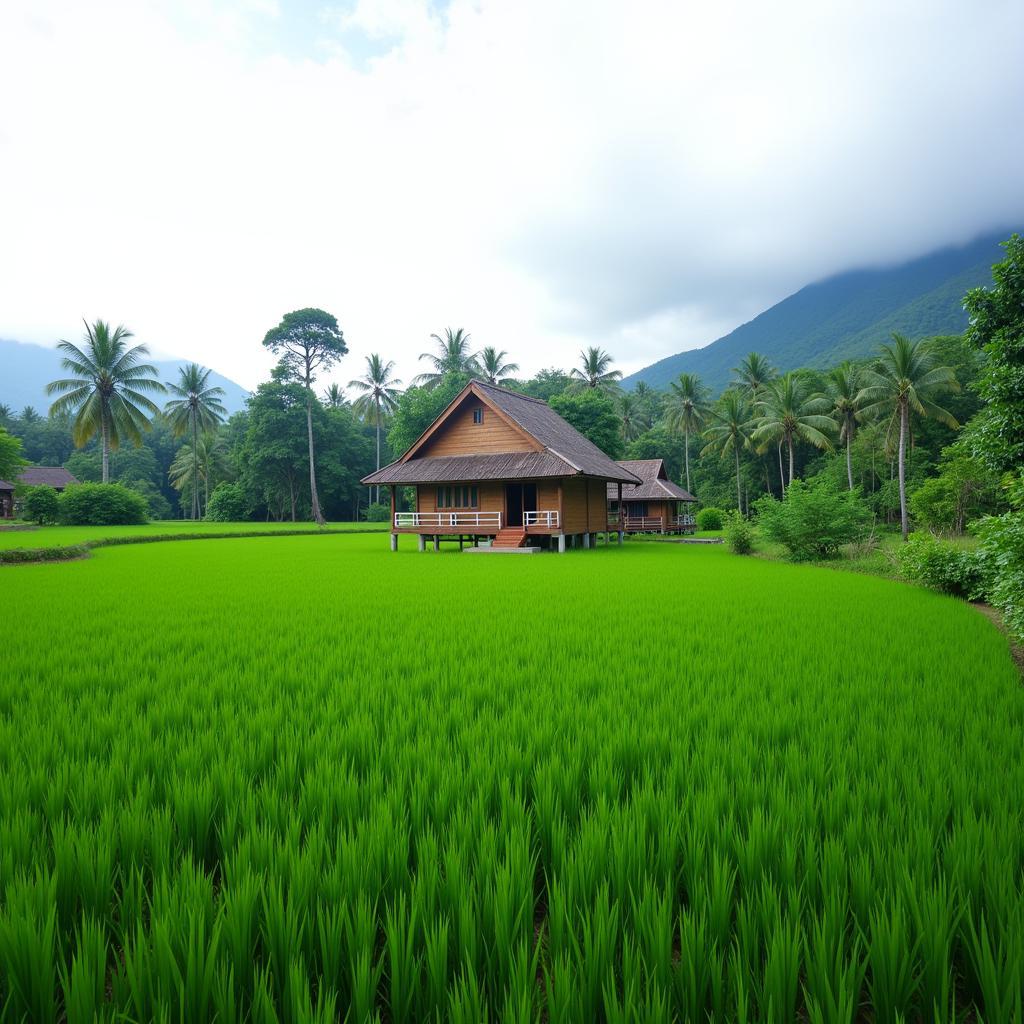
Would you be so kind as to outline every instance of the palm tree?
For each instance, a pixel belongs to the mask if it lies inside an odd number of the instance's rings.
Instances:
[[[65,353],[60,365],[74,376],[49,383],[46,393],[63,395],[50,408],[51,415],[75,412],[72,428],[73,439],[77,447],[82,447],[95,435],[100,434],[102,453],[102,482],[109,482],[109,451],[117,449],[123,435],[140,446],[143,432],[151,427],[150,416],[158,415],[159,409],[144,392],[162,393],[165,389],[158,379],[156,367],[138,360],[149,352],[145,344],[128,348],[126,341],[134,335],[122,325],[112,330],[108,323],[98,320],[92,325],[86,324],[85,345],[83,349],[63,339],[57,347]]]
[[[24,407],[19,418],[23,424],[31,424],[39,421],[41,417],[37,410],[33,406],[29,405]]]
[[[689,437],[691,432],[701,429],[707,414],[707,400],[708,390],[696,374],[683,373],[670,384],[668,421],[669,429],[676,433],[682,432],[684,437],[684,453],[686,484],[686,489],[690,491]]]
[[[849,490],[853,491],[851,444],[856,433],[859,408],[858,396],[862,385],[862,375],[861,368],[850,361],[846,361],[830,371],[828,375],[829,386],[832,400],[832,412],[839,425],[839,440],[845,443],[848,480]]]
[[[827,414],[832,405],[825,395],[811,393],[807,379],[799,373],[787,372],[784,376],[766,386],[756,404],[759,414],[751,439],[756,445],[771,441],[780,442],[787,448],[789,465],[788,484],[792,484],[794,473],[794,451],[797,440],[809,443],[822,450],[830,450],[832,446],[826,431],[834,432],[838,429],[835,421]]]
[[[503,362],[508,353],[504,350],[500,351],[493,347],[489,346],[481,350],[476,357],[480,374],[485,381],[493,385],[500,385],[520,370],[519,364]]]
[[[0,402],[0,424],[6,424],[10,422],[13,416],[13,409],[8,405]]]
[[[580,367],[572,369],[571,376],[579,387],[586,387],[604,390],[612,390],[618,387],[618,382],[622,376],[621,371],[609,369],[613,361],[611,355],[597,347],[590,347],[580,352]]]
[[[210,385],[209,380],[212,371],[204,368],[194,362],[179,367],[179,379],[177,383],[167,383],[166,388],[175,398],[165,404],[164,413],[175,437],[180,437],[190,430],[192,435],[193,479],[198,479],[198,462],[199,454],[198,437],[200,432],[213,432],[228,414],[220,399],[226,394],[222,388]],[[198,487],[192,487],[192,520],[199,519],[199,502]]]
[[[647,429],[652,426],[660,414],[663,395],[644,381],[638,381],[633,388],[633,393],[636,398],[642,421]]]
[[[732,384],[745,390],[755,408],[765,388],[779,377],[778,370],[772,365],[767,357],[757,352],[751,352],[731,371],[733,375]],[[786,485],[782,454],[782,442],[780,437],[777,446],[777,454],[780,477],[780,488],[784,496]]]
[[[751,426],[751,407],[745,394],[736,388],[729,388],[723,394],[716,405],[708,410],[708,422],[705,432],[705,444],[701,450],[702,457],[705,453],[718,454],[723,459],[733,452],[735,459],[737,494],[737,509],[742,512],[742,504],[740,450],[750,446]]]
[[[620,394],[617,402],[623,440],[628,443],[633,440],[642,433],[644,428],[642,420],[643,413],[635,394],[628,392]]]
[[[892,344],[882,346],[882,353],[876,364],[863,372],[864,386],[857,395],[861,418],[889,416],[889,434],[898,429],[898,467],[902,538],[906,539],[909,532],[905,476],[906,452],[912,413],[933,417],[955,429],[960,426],[954,416],[934,401],[943,395],[961,390],[952,367],[937,364],[937,358],[930,343],[924,340],[915,342],[899,333],[892,333]]]
[[[227,477],[230,468],[227,451],[222,438],[217,433],[204,433],[197,438],[195,443],[188,442],[180,447],[168,470],[168,479],[172,486],[181,493],[187,490],[191,493],[193,508],[199,507],[199,517],[204,513],[213,484]],[[197,501],[201,487],[203,492],[202,502]]]
[[[390,361],[385,364],[378,354],[372,354],[366,357],[367,371],[363,377],[350,381],[349,386],[363,393],[354,404],[354,410],[365,420],[369,420],[372,412],[376,433],[376,469],[380,470],[380,455],[382,415],[390,415],[397,405],[400,394],[398,387],[402,382],[392,376],[394,362]],[[376,502],[380,501],[380,488],[377,484],[376,493]]]
[[[324,400],[327,407],[335,409],[342,408],[346,405],[346,398],[343,390],[337,383],[332,383],[327,389],[324,394]]]
[[[423,373],[414,378],[413,383],[433,390],[449,373],[460,373],[470,375],[480,373],[476,357],[470,350],[469,346],[471,335],[462,328],[453,330],[447,327],[444,338],[436,334],[430,334],[437,344],[437,353],[425,352],[419,356],[420,361],[426,359],[433,368],[433,372]]]

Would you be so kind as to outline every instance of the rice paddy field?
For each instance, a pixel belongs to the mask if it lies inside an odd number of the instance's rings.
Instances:
[[[647,543],[527,558],[417,553],[411,539],[393,556],[383,536],[349,535],[135,545],[97,550],[85,561],[0,568],[0,1017],[14,1021],[767,1021],[1020,1021],[1024,978],[1024,691],[1001,634],[969,605],[884,579],[736,557],[723,548]]]

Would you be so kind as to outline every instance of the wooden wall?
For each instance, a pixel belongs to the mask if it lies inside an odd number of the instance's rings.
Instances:
[[[477,484],[479,507],[475,511],[488,512],[502,512],[504,518],[504,482],[482,482]],[[437,487],[447,485],[432,485],[419,485],[417,489],[417,511],[424,512],[437,512]],[[458,511],[454,509],[446,509],[441,511]]]
[[[460,408],[454,411],[446,422],[439,428],[414,457],[483,454],[539,450],[538,446],[503,420],[490,408],[482,404],[472,395]],[[478,408],[483,410],[483,423],[473,423],[473,411]]]

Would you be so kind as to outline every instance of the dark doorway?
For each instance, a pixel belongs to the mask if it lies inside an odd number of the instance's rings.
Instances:
[[[506,525],[510,527],[521,527],[523,523],[523,511],[536,511],[537,501],[537,492],[536,485],[532,483],[521,484],[517,483],[508,483],[506,487]]]

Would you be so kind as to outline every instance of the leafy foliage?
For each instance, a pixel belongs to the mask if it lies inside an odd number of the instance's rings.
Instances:
[[[910,493],[909,508],[915,523],[932,530],[962,535],[968,522],[996,509],[1000,498],[998,477],[978,459],[963,454],[955,447],[947,450],[947,455],[940,466],[938,475],[929,477]]]
[[[437,352],[424,352],[419,356],[419,360],[427,360],[433,369],[417,376],[412,382],[414,386],[432,390],[436,388],[453,376],[466,378],[479,375],[481,371],[477,361],[477,357],[470,349],[471,335],[462,328],[455,329],[447,328],[443,338],[436,334],[430,334],[437,347]]]
[[[13,436],[4,428],[0,426],[0,478],[13,483],[21,469],[26,463],[21,454],[22,450],[22,443],[20,438]]]
[[[972,528],[980,540],[976,554],[977,567],[982,579],[982,588],[987,599],[1002,611],[1007,627],[1019,642],[1024,642],[1024,474],[1010,482],[1009,489],[1013,510],[1001,516],[981,518]]]
[[[216,486],[210,496],[205,512],[205,519],[217,522],[242,522],[250,517],[251,511],[245,490],[240,484],[224,481]]]
[[[622,458],[623,446],[620,424],[614,401],[598,387],[584,387],[578,390],[571,390],[552,398],[549,403],[552,409],[560,415],[577,430],[613,459]]]
[[[947,541],[941,541],[932,534],[914,532],[898,552],[899,567],[902,574],[909,579],[949,594],[965,598],[976,595],[980,589],[981,581],[980,567],[973,552]]]
[[[858,492],[840,491],[833,482],[825,480],[810,482],[795,480],[782,501],[766,495],[755,503],[760,531],[768,539],[784,545],[795,560],[828,559],[836,556],[841,546],[864,538],[870,523],[870,513]]]
[[[381,502],[369,504],[364,511],[364,521],[374,523],[390,523],[391,517],[390,503]]]
[[[68,486],[60,497],[60,520],[70,525],[142,524],[148,520],[148,509],[145,499],[135,491],[118,484],[94,484],[85,483]]]
[[[706,507],[699,510],[696,515],[696,523],[697,529],[703,532],[708,531],[719,531],[723,529],[724,523],[724,515],[721,509],[714,507]]]
[[[611,369],[614,360],[608,352],[597,347],[589,347],[579,353],[580,365],[569,372],[575,386],[604,391],[613,391],[618,389],[622,375],[620,371]]]
[[[731,511],[726,518],[724,525],[724,538],[731,551],[736,554],[744,555],[749,554],[754,550],[754,529],[751,523],[737,511]]]
[[[21,492],[20,499],[23,518],[40,525],[57,523],[60,515],[60,505],[57,491],[52,487],[44,485],[25,487]]]

